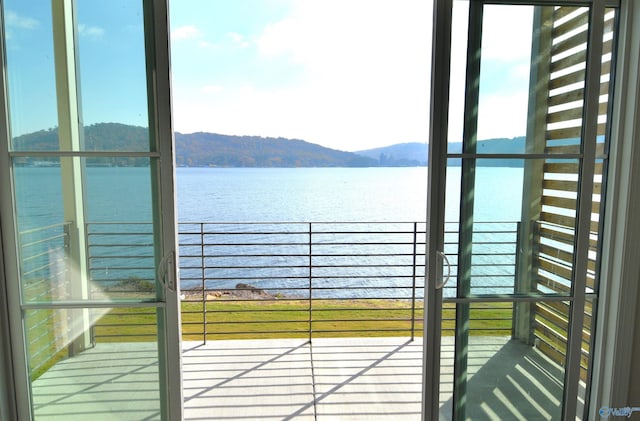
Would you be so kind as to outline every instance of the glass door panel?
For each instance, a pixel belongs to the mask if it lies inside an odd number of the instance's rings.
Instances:
[[[170,108],[156,106],[159,94],[168,97],[168,86],[150,82],[157,74],[156,62],[168,69],[167,51],[156,52],[153,41],[168,28],[151,16],[164,6],[163,2],[122,2],[103,4],[70,0],[29,3],[3,1],[7,54],[6,103],[11,111],[4,137],[2,178],[12,183],[3,185],[3,244],[15,244],[15,261],[7,265],[11,271],[9,291],[17,322],[16,355],[25,354],[25,362],[16,361],[20,373],[17,387],[24,399],[19,408],[24,419],[116,418],[137,419],[180,419],[182,400],[180,388],[168,388],[168,384],[181,384],[178,303],[172,255],[175,249],[172,196],[160,190],[172,191],[171,127],[158,121],[170,121],[170,116],[154,114]]]
[[[432,140],[440,144],[431,146],[430,162],[446,163],[446,168],[430,172],[431,203],[430,208],[431,247],[447,255],[452,277],[445,285],[439,254],[429,254],[429,262],[436,262],[426,294],[436,296],[426,314],[440,326],[440,354],[435,370],[426,376],[449,377],[446,384],[426,386],[426,394],[439,388],[439,418],[447,419],[582,419],[588,366],[593,299],[596,293],[599,216],[605,155],[607,88],[610,78],[611,10],[584,7],[515,5],[454,1],[441,16],[452,12],[452,39],[443,38],[443,46],[451,42],[450,72],[436,75],[436,84],[450,79],[451,86],[444,103],[449,113],[447,133],[432,131]],[[590,62],[588,48],[603,52]],[[446,119],[446,112],[436,111],[432,120]],[[435,209],[444,200],[444,214]],[[468,34],[466,40],[460,39],[460,29]],[[426,353],[426,367],[430,367],[430,354]],[[590,22],[601,20],[592,28]]]

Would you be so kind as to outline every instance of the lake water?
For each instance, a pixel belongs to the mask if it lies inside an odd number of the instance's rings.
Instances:
[[[283,221],[290,222],[425,221],[426,215],[427,167],[410,168],[177,168],[177,206],[179,222],[264,222]],[[86,168],[86,215],[89,222],[136,222],[149,221],[151,215],[150,198],[150,172],[148,168]],[[59,222],[64,219],[60,197],[62,193],[60,168],[17,168],[15,175],[19,222],[22,230]],[[475,209],[475,220],[515,221],[520,218],[522,187],[522,168],[479,167],[476,174]],[[448,175],[446,213],[448,222],[458,220],[460,167],[450,167]]]
[[[410,168],[177,168],[177,217],[180,222],[426,222],[427,167]],[[148,222],[152,218],[150,168],[86,168],[86,213],[88,222],[116,222],[115,228],[122,229],[124,222]],[[61,201],[60,168],[16,168],[16,190],[20,230],[24,230],[62,222],[64,217]],[[479,167],[476,172],[475,221],[516,221],[520,219],[522,184],[522,168],[507,168]],[[451,167],[448,174],[446,213],[448,222],[458,220],[460,167]],[[153,277],[153,270],[140,270],[134,274],[144,279]],[[127,255],[127,251],[110,249],[112,254]],[[235,281],[230,281],[222,288],[233,287]],[[116,271],[110,270],[108,277],[118,276]],[[106,276],[95,271],[94,277]],[[140,266],[143,261],[131,263]]]
[[[208,221],[223,222],[277,221],[296,222],[426,221],[427,167],[411,168],[209,168],[177,168],[178,208],[178,219],[182,222]],[[477,220],[514,221],[520,219],[520,202],[522,191],[522,168],[505,168],[483,167],[477,169],[476,194],[477,205],[475,212]],[[454,167],[448,169],[450,181],[447,185],[446,215],[448,221],[456,221],[458,217],[460,168]]]

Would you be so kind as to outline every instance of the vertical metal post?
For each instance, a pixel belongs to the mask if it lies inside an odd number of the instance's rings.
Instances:
[[[483,17],[484,10],[483,2],[469,2],[468,32],[466,74],[466,83],[463,140],[463,152],[475,158],[462,158],[458,260],[457,297],[467,297],[471,291],[471,274],[473,243],[475,191],[478,115]],[[468,356],[470,304],[466,303],[457,303],[456,308],[453,406],[453,420],[460,420],[466,419],[468,369]]]
[[[442,289],[438,287],[440,272],[436,263],[438,252],[444,245],[445,198],[448,131],[449,91],[451,60],[451,33],[453,0],[434,0],[433,5],[432,55],[431,90],[429,124],[429,153],[426,232],[427,245],[426,254],[423,337],[423,366],[421,419],[425,421],[439,419],[440,359],[442,303]]]
[[[313,307],[313,303],[312,292],[313,288],[312,267],[312,223],[308,223],[308,284],[309,288],[308,309],[308,327],[309,343],[312,339],[312,332],[313,315],[312,311]]]
[[[86,246],[86,252],[85,256],[86,262],[85,266],[88,274],[91,274],[91,259],[90,228],[90,223],[85,222],[84,227],[84,243]],[[95,331],[96,327],[93,323],[90,325],[89,338],[89,344],[92,348],[96,346],[96,335]],[[92,297],[90,288],[88,292],[90,300]],[[65,223],[66,227],[70,228],[72,224]],[[91,311],[89,308],[87,311]]]
[[[207,304],[206,295],[206,282],[205,277],[206,273],[205,268],[205,258],[204,227],[204,223],[200,222],[200,241],[201,267],[202,289],[202,306],[203,328],[203,342],[206,346],[207,340],[207,313],[206,308]]]
[[[53,0],[51,4],[53,28],[53,39],[58,118],[59,151],[78,152],[84,150],[77,55],[76,34],[76,20],[75,2],[68,0]],[[85,300],[89,298],[89,275],[87,269],[87,256],[85,228],[84,167],[82,159],[78,155],[60,159],[64,220],[70,222],[70,253],[72,293],[71,300]],[[77,354],[90,346],[90,329],[91,323],[89,309],[70,310],[75,322],[70,325],[74,330],[72,334],[73,341],[71,345]]]
[[[580,167],[577,206],[576,237],[574,255],[571,292],[574,298],[570,308],[569,327],[569,335],[567,339],[567,347],[563,409],[563,419],[575,419],[577,410],[577,398],[579,389],[582,340],[585,314],[587,272],[589,257],[589,246],[591,231],[591,222],[593,186],[596,158],[596,146],[598,135],[598,125],[599,103],[602,68],[604,21],[605,7],[603,1],[595,1],[591,6],[589,20],[589,34],[585,82],[585,97],[583,110],[582,145],[583,156]]]
[[[553,19],[553,6],[537,6],[534,8],[530,65],[530,71],[526,142],[526,154],[544,153],[546,145],[546,121],[549,108],[549,92]],[[541,217],[545,159],[526,159],[524,162],[521,221],[525,223],[521,226],[519,248],[519,256],[515,289],[515,294],[527,294],[536,291],[536,251],[539,240],[537,231]],[[534,345],[533,329],[536,307],[536,303],[520,302],[514,304],[514,314],[513,337],[526,344]]]
[[[415,315],[416,293],[416,274],[417,252],[417,222],[413,222],[413,253],[412,260],[413,258],[412,273],[412,289],[411,312],[411,341],[415,340]]]
[[[519,265],[521,245],[520,246],[521,234],[521,220],[516,223],[516,238],[515,242],[514,263],[514,285],[517,285],[519,277]],[[516,322],[517,318],[516,313],[516,306],[514,302],[512,313],[512,339],[515,339],[516,335]]]

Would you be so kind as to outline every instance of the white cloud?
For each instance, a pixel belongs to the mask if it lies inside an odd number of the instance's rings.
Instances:
[[[99,39],[103,37],[105,32],[103,28],[96,26],[92,26],[84,24],[78,24],[78,31],[80,35],[88,38],[95,39]]]
[[[30,29],[34,29],[39,26],[39,22],[35,19],[28,17],[21,16],[16,13],[12,11],[7,11],[5,15],[5,19],[7,27],[11,28]]]
[[[507,61],[529,60],[533,20],[533,6],[511,5],[486,5],[483,11],[483,31],[482,54],[483,58]]]
[[[9,10],[5,14],[5,39],[13,39],[14,31],[19,30],[33,30],[39,26],[39,22],[35,19],[28,17],[21,16],[14,12]]]
[[[495,73],[486,75],[486,68],[483,74],[483,82],[492,85],[490,89],[483,85],[478,118],[478,139],[523,136],[526,131],[529,72],[533,10],[531,6],[486,5],[484,9],[483,24],[482,57],[483,65],[490,64]],[[464,108],[467,35],[468,2],[454,2],[454,8],[452,42],[451,89],[449,123],[449,140],[453,142],[462,142],[464,119]]]
[[[297,138],[343,150],[359,150],[403,142],[426,142],[428,135],[432,13],[432,2],[421,0],[352,0],[348,2],[335,0],[293,0],[291,13],[283,19],[268,25],[253,41],[263,63],[277,62],[303,71],[287,84],[260,86],[248,77],[243,87],[209,85],[190,90],[174,91],[174,111],[177,130],[182,132],[209,131],[230,134],[248,134]],[[527,94],[525,90],[490,92],[483,96],[478,130],[480,138],[521,136],[526,123]],[[514,9],[490,10],[484,18],[488,29],[502,15],[503,22],[509,22],[510,33],[499,26],[503,38],[488,35],[485,57],[491,60],[502,60],[518,78],[528,77],[528,69],[521,64],[529,55],[526,22],[530,22],[528,7],[522,18],[511,15]],[[454,28],[452,74],[450,141],[461,141],[465,82],[466,28],[466,24]],[[235,31],[225,34],[236,46],[249,41],[246,37]],[[462,1],[463,5],[454,17],[456,25],[466,21],[468,12]],[[508,110],[508,115],[490,112],[493,106]]]
[[[172,41],[202,38],[203,34],[196,26],[192,25],[187,25],[175,29],[171,31],[171,37]]]
[[[231,40],[232,44],[238,47],[242,48],[246,48],[250,46],[250,42],[248,42],[245,36],[236,32],[230,32],[226,34],[229,39]]]
[[[400,2],[372,0],[353,0],[349,2],[324,2],[303,0],[294,2],[293,12],[290,16],[267,27],[256,41],[258,50],[266,58],[287,60],[304,69],[303,81],[288,89],[268,90],[247,87],[227,99],[231,104],[209,105],[214,111],[211,115],[225,116],[216,120],[216,127],[224,127],[226,131],[252,130],[261,135],[296,137],[342,149],[362,149],[399,142],[418,141],[425,142],[427,136],[430,33],[430,4],[421,0],[411,0]]]
[[[478,140],[493,138],[510,138],[525,135],[527,123],[528,103],[528,94],[526,90],[521,90],[506,94],[495,94],[484,97],[480,99],[478,114]]]
[[[224,87],[219,85],[207,85],[202,88],[202,92],[207,93],[218,93],[223,91],[224,89]]]

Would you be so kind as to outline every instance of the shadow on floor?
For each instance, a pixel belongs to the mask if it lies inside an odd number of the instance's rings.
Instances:
[[[422,392],[422,341],[403,338],[335,338],[331,339],[314,339],[312,343],[300,339],[215,341],[204,344],[189,342],[183,344],[183,384],[186,420],[367,420],[420,420]],[[151,420],[160,418],[158,411],[159,396],[157,354],[154,344],[144,343],[104,344],[57,364],[33,383],[34,405],[37,419],[56,420]],[[467,388],[467,419],[558,419],[561,404],[563,371],[535,349],[504,337],[472,337],[468,351],[469,373]],[[441,416],[450,417],[452,405],[453,361],[453,337],[442,339]]]

